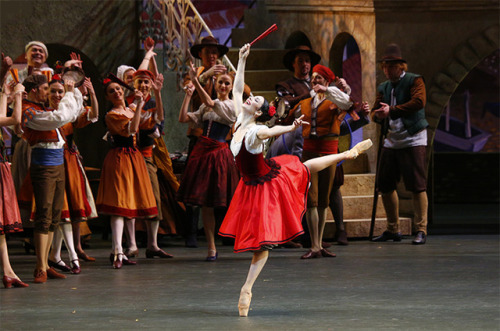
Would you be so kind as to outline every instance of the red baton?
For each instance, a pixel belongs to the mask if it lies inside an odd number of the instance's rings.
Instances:
[[[251,46],[256,42],[262,39],[268,35],[272,32],[276,30],[277,30],[277,26],[278,25],[274,24],[259,36],[256,38],[251,42],[250,43]]]

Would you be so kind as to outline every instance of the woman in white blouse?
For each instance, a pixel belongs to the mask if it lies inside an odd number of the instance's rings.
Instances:
[[[215,244],[215,225],[214,208],[227,208],[238,183],[239,177],[237,169],[226,139],[236,118],[233,102],[230,98],[230,94],[233,84],[233,77],[225,72],[215,77],[215,89],[217,93],[217,99],[213,100],[199,83],[195,69],[191,63],[191,68],[189,73],[192,83],[186,86],[186,95],[179,116],[179,121],[183,123],[189,123],[203,128],[203,134],[198,140],[189,157],[177,195],[178,200],[186,204],[202,207],[202,215],[208,250],[206,261],[212,262],[216,260],[218,255]],[[188,113],[188,106],[195,88],[200,96],[203,103],[198,111]]]

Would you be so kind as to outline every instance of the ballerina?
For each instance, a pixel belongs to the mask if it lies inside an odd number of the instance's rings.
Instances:
[[[346,152],[319,157],[301,163],[298,157],[291,155],[283,155],[266,160],[263,156],[264,143],[268,138],[296,130],[299,126],[310,124],[303,121],[303,116],[296,119],[292,125],[269,127],[262,125],[273,117],[275,110],[262,96],[250,97],[243,103],[244,74],[246,59],[250,51],[250,45],[246,44],[240,49],[238,66],[233,89],[233,99],[237,116],[231,149],[242,177],[236,190],[223,223],[219,231],[220,236],[235,238],[234,252],[254,251],[247,278],[240,292],[238,307],[240,316],[248,316],[253,285],[268,259],[270,249],[275,245],[289,241],[303,233],[301,220],[306,208],[306,201],[310,175],[344,159],[353,159],[372,145],[371,139],[365,140]]]

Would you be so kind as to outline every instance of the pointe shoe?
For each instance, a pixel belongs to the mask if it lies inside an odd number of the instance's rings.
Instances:
[[[58,273],[55,269],[51,268],[48,268],[46,272],[48,278],[55,279],[65,279],[66,277],[65,275]]]
[[[48,260],[48,265],[53,268],[66,272],[70,272],[71,270],[72,269],[68,266],[61,260],[57,262],[54,262],[50,260]]]
[[[168,253],[167,253],[161,249],[157,250],[157,251],[146,249],[146,258],[153,258],[156,256],[160,257],[161,258],[173,258],[174,256]]]
[[[80,251],[82,252],[77,252],[77,254],[78,258],[79,258],[87,262],[94,262],[97,260],[93,257],[91,257],[87,255],[84,251]]]
[[[217,260],[218,256],[218,252],[212,249],[208,251],[210,252],[208,253],[216,253],[213,255],[208,255],[205,260],[205,261],[210,262],[215,262]]]
[[[35,269],[34,272],[34,283],[45,283],[47,280],[47,273],[44,271],[40,269]]]
[[[251,301],[252,296],[252,292],[243,292],[243,290],[240,294],[239,303],[238,302],[239,316],[242,317],[247,317]]]
[[[3,278],[3,283],[5,288],[11,288],[12,286],[17,287],[28,287],[29,285],[21,281],[20,279],[11,277],[4,275]]]
[[[78,264],[78,259],[77,259],[70,261],[71,269],[71,273],[74,274],[79,274],[81,273],[81,269],[79,265]]]
[[[353,148],[348,151],[347,152],[348,156],[353,159],[357,158],[358,155],[361,154],[370,148],[373,144],[371,140],[372,139],[367,139],[363,141],[362,141],[354,146]]]

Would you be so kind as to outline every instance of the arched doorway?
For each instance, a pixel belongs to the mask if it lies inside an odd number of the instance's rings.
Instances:
[[[499,71],[500,49],[496,49],[473,67],[456,87],[444,109],[435,132],[432,163],[430,169],[432,181],[432,225],[439,230],[455,227],[471,228],[473,232],[498,231],[498,220],[500,216],[498,207],[500,188],[499,162],[500,142],[500,120]]]

